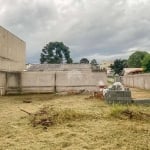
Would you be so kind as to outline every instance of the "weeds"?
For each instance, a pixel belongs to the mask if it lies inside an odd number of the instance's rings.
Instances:
[[[131,108],[130,106],[130,108],[127,106],[118,105],[114,105],[112,109],[111,110],[110,115],[116,118],[122,119],[126,119],[139,120],[146,121],[150,121],[150,114],[148,113],[141,112],[140,110],[136,110],[135,108]]]

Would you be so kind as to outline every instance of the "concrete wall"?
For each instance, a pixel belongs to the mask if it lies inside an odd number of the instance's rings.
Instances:
[[[97,90],[98,89],[97,85],[98,87],[98,83],[101,79],[107,86],[107,80],[106,73],[102,72],[97,72],[75,71],[68,71],[64,72],[60,72],[56,74],[56,89],[59,93],[61,91],[74,90],[78,90],[83,89],[91,91]]]
[[[20,39],[2,27],[0,25],[0,71],[23,71],[25,68],[25,42]]]
[[[6,86],[10,88],[20,88],[21,76],[20,78],[21,74],[22,73],[12,73],[8,72],[7,74],[6,72],[6,78],[7,82],[6,80]]]
[[[6,73],[4,72],[0,72],[0,95],[4,95],[5,94],[6,84]]]
[[[150,73],[146,74],[142,74],[132,75],[127,75],[122,77],[122,81],[124,85],[129,87],[133,87],[137,88],[150,90]]]
[[[80,71],[91,71],[91,64],[31,64],[26,67],[28,67],[27,70],[30,71],[69,71],[73,70]]]
[[[55,84],[55,73],[53,72],[22,72],[21,77],[21,89],[22,93],[41,93],[46,92],[46,93],[50,92],[54,92]]]
[[[106,73],[102,72],[98,72],[80,71],[58,71],[54,72],[22,72],[21,74],[17,73],[7,73],[7,79],[6,83],[7,87],[7,94],[18,92],[16,93],[40,93],[59,92],[73,90],[78,90],[76,91],[83,89],[91,91],[98,90],[98,83],[101,79],[107,86],[107,80]]]

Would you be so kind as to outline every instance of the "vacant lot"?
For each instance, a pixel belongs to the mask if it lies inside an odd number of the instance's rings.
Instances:
[[[105,104],[103,101],[94,99],[84,99],[89,96],[83,95],[59,96],[47,94],[43,94],[39,95],[33,95],[11,96],[0,97],[0,150],[10,150],[8,149],[15,150],[35,150],[59,150],[63,149],[68,150],[82,150],[86,149],[97,150],[103,149],[108,150],[126,150],[124,149],[133,150],[146,150],[150,149],[150,122],[149,117],[150,111],[150,107],[146,106],[114,106]],[[22,109],[32,113],[34,113],[44,106],[48,106],[53,108],[56,110],[66,110],[68,109],[81,114],[83,113],[85,115],[79,115],[79,118],[70,120],[65,120],[52,125],[50,127],[46,128],[40,125],[34,127],[30,120],[30,115],[20,110]],[[128,116],[120,116],[119,111],[123,109],[128,109],[135,112],[136,116],[132,118]],[[31,103],[23,103],[23,100],[31,100]],[[142,114],[147,114],[143,117]],[[139,115],[136,117],[137,113]]]

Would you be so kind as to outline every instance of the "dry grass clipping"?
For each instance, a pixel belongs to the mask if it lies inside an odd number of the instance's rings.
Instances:
[[[40,110],[33,114],[31,114],[30,119],[33,126],[34,127],[39,126],[39,125],[44,127],[45,128],[49,127],[50,126],[64,123],[70,121],[81,120],[89,118],[90,118],[94,117],[90,114],[88,114],[81,112],[70,109],[60,109],[49,106],[45,106],[40,109]]]
[[[114,106],[111,110],[111,111],[110,115],[116,118],[123,119],[139,120],[144,121],[150,121],[150,114],[148,113],[142,112],[138,110],[132,109],[124,106],[118,105]]]

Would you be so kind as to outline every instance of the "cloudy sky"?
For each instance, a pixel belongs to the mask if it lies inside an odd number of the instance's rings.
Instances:
[[[137,49],[149,51],[150,49],[150,0],[0,0],[0,25],[4,27],[10,31],[18,36],[26,42],[26,47],[27,63],[38,63],[40,55],[42,49],[48,42],[53,41],[62,41],[65,45],[69,46],[73,60],[77,62],[81,58],[85,57],[91,60],[91,59],[96,58],[98,62],[103,60],[107,60],[119,58],[126,58]]]

